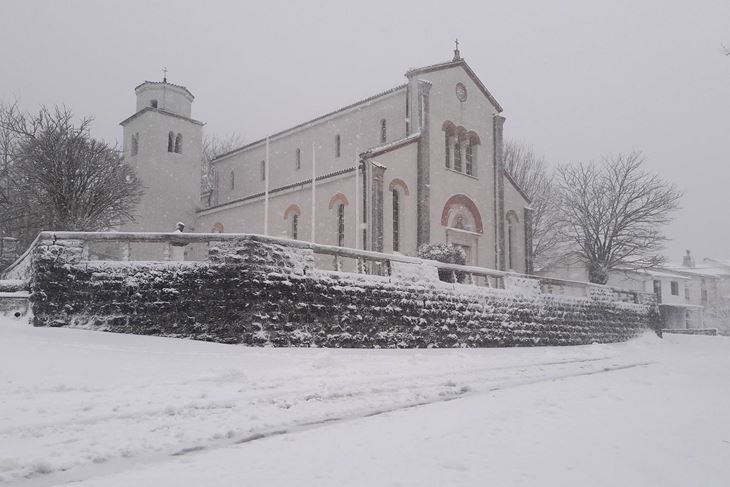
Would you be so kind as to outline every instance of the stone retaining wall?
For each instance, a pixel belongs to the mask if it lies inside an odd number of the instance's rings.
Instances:
[[[545,294],[517,278],[514,289],[497,289],[439,282],[423,263],[408,271],[409,264],[398,263],[391,278],[315,270],[312,250],[291,247],[281,243],[244,237],[210,244],[209,259],[204,262],[85,262],[81,240],[40,240],[34,251],[30,287],[35,326],[81,326],[117,332],[182,337],[229,343],[256,345],[348,347],[465,347],[563,345],[624,341],[648,330],[660,328],[655,304],[630,304],[610,300],[610,292],[603,288],[589,292],[587,298]]]

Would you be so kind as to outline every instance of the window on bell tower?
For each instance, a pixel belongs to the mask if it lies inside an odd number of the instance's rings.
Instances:
[[[131,147],[130,152],[132,156],[134,156],[138,154],[139,146],[139,133],[136,133],[132,135],[131,142]]]

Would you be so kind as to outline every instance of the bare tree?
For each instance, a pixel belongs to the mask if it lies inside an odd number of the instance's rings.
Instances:
[[[216,182],[216,176],[214,167],[210,162],[217,157],[233,150],[243,145],[244,139],[239,134],[233,133],[224,137],[220,137],[215,135],[204,135],[202,146],[201,177],[201,194],[209,194],[209,204],[215,204]]]
[[[550,263],[560,256],[563,242],[558,226],[560,221],[558,213],[559,204],[559,197],[552,173],[544,157],[537,155],[531,147],[512,141],[506,141],[504,149],[504,155],[505,169],[531,200],[530,206],[533,210],[532,233],[532,249],[535,265],[539,268]]]
[[[644,167],[645,159],[639,151],[628,154],[605,158],[600,165],[595,163],[566,165],[558,167],[558,180],[561,196],[561,212],[563,223],[560,228],[564,238],[575,247],[579,258],[587,264],[590,282],[604,284],[608,281],[609,272],[618,269],[634,270],[652,268],[663,263],[663,258],[658,253],[663,247],[666,240],[661,227],[671,221],[673,214],[678,208],[682,194],[678,189],[655,174],[647,172]]]
[[[730,56],[730,49],[723,44],[721,46],[721,51],[724,55],[729,56]]]
[[[20,112],[15,105],[0,105],[0,134],[5,134],[3,181],[0,185],[4,190],[0,205],[0,226],[19,236],[22,244],[27,244],[39,230],[74,230],[89,231],[107,229],[133,219],[133,213],[142,195],[142,187],[132,168],[125,163],[119,150],[90,136],[91,118],[83,118],[76,125],[70,109],[57,107],[51,109],[44,107],[34,114]]]

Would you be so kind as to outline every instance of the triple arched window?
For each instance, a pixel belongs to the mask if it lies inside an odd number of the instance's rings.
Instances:
[[[473,131],[467,131],[464,127],[458,126],[449,121],[445,121],[442,127],[444,134],[444,147],[445,167],[472,176],[477,176],[477,149],[480,144],[480,140],[477,134]]]
[[[180,133],[175,134],[174,132],[170,131],[168,135],[168,142],[167,151],[171,153],[177,153],[182,154],[183,150],[183,135]]]

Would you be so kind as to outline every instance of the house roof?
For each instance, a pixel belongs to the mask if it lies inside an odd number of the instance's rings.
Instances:
[[[450,61],[418,68],[414,68],[407,71],[405,75],[410,78],[417,75],[450,68],[455,67],[462,67],[467,74],[480,90],[489,100],[498,112],[502,112],[503,108],[489,91],[463,58],[460,58],[455,60]]]
[[[394,94],[406,88],[408,84],[403,84],[395,87],[372,96],[323,115],[276,133],[268,137],[269,140],[289,133],[299,129],[322,121],[328,118],[357,107],[374,101],[380,98]],[[266,141],[265,137],[232,150],[218,156],[210,162],[215,163],[236,153],[243,151]]]
[[[727,269],[730,273],[730,260],[726,259],[721,259],[705,258],[704,261],[705,265],[707,265],[713,267],[727,268]]]
[[[720,266],[714,266],[702,265],[694,267],[687,267],[680,264],[670,264],[663,267],[668,270],[682,274],[694,275],[698,276],[715,278],[726,277],[730,277],[730,269],[723,268]]]

